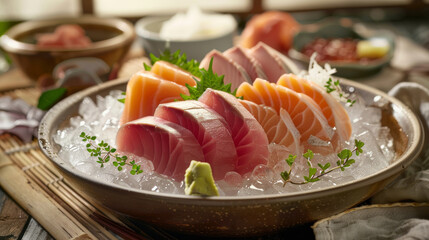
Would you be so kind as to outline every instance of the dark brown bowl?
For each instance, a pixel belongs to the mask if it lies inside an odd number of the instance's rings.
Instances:
[[[64,100],[52,108],[44,117],[39,128],[39,143],[43,152],[58,168],[71,183],[77,189],[97,202],[119,213],[169,230],[204,236],[242,236],[259,235],[281,230],[299,224],[307,223],[337,214],[367,199],[383,188],[404,170],[421,152],[423,144],[423,134],[419,121],[410,109],[398,100],[389,96],[382,92],[355,82],[344,80],[344,88],[353,87],[356,91],[367,103],[372,104],[375,96],[380,96],[388,102],[387,108],[383,110],[382,124],[389,127],[394,138],[396,155],[392,163],[384,169],[367,177],[340,185],[314,190],[281,194],[275,194],[259,196],[222,197],[203,197],[161,193],[128,188],[110,183],[106,183],[85,174],[73,168],[69,162],[59,158],[57,154],[60,148],[52,139],[58,129],[68,124],[69,118],[77,114],[78,108],[84,97],[90,97],[94,99],[98,95],[106,95],[113,89],[125,90],[127,79],[123,79],[102,84],[80,92]]]
[[[62,61],[73,58],[84,57],[94,57],[102,59],[108,65],[111,67],[116,63],[120,62],[128,51],[135,38],[135,32],[132,24],[125,20],[84,16],[85,17],[67,19],[49,20],[29,21],[16,25],[7,31],[0,39],[0,45],[7,53],[12,58],[14,63],[29,77],[34,80],[46,73],[51,74],[55,66]],[[82,27],[92,41],[90,47],[70,48],[50,48],[37,46],[35,38],[36,34],[53,32],[55,28],[62,24],[76,24]]]

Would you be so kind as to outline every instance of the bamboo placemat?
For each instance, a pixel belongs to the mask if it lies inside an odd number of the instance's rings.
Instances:
[[[152,238],[133,227],[132,223],[123,218],[120,219],[107,209],[92,202],[84,196],[73,189],[66,179],[59,173],[52,163],[40,150],[36,140],[30,143],[25,144],[16,136],[4,133],[0,138],[0,172],[0,184],[7,193],[26,211],[34,218],[56,239],[116,239],[120,237],[126,239],[150,239]],[[31,105],[36,105],[40,92],[34,88],[16,90],[0,94],[23,99]]]

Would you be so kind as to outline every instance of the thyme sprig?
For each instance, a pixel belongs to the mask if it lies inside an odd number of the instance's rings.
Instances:
[[[96,136],[91,136],[83,132],[80,135],[82,141],[87,143],[86,146],[88,152],[90,153],[92,157],[97,157],[97,163],[99,163],[101,168],[113,158],[112,164],[116,167],[118,171],[121,171],[125,165],[131,166],[130,174],[134,175],[142,173],[141,165],[136,164],[135,160],[128,162],[127,156],[116,153],[116,149],[111,147],[109,144],[102,140],[100,143],[96,144]]]
[[[320,180],[320,178],[334,171],[339,169],[343,171],[348,167],[355,163],[355,159],[352,158],[353,152],[357,157],[363,152],[362,148],[364,145],[363,141],[355,140],[355,147],[351,150],[347,149],[343,149],[340,153],[337,154],[338,160],[335,167],[331,167],[331,165],[329,162],[324,165],[319,163],[317,164],[320,169],[320,173],[316,174],[318,171],[317,167],[314,167],[311,161],[314,157],[314,153],[310,150],[303,154],[303,156],[306,160],[307,164],[309,168],[308,172],[308,176],[303,176],[304,180],[300,182],[293,181],[291,178],[292,170],[293,165],[297,156],[292,154],[285,160],[289,167],[289,170],[281,172],[280,175],[284,181],[284,186],[288,183],[297,185],[301,185],[306,184],[312,182],[316,182]]]
[[[332,78],[329,78],[328,82],[327,80],[324,86],[326,90],[327,93],[331,94],[331,93],[336,91],[337,92],[340,99],[341,100],[345,102],[351,107],[356,101],[349,98],[349,94],[344,93],[341,88],[340,86],[340,82],[338,79],[334,81],[333,82]]]

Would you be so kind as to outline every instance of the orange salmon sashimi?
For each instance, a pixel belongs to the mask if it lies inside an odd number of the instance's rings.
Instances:
[[[180,85],[186,86],[186,84],[190,85],[192,87],[196,86],[196,81],[194,80],[195,76],[190,73],[171,63],[164,61],[158,61],[152,66],[151,71],[152,72],[158,75],[162,78],[166,80],[174,82]]]
[[[303,152],[300,147],[300,134],[293,123],[289,115],[284,109],[280,109],[280,115],[271,107],[264,105],[255,103],[251,101],[243,100],[239,100],[242,105],[251,113],[263,128],[268,138],[269,143],[274,143],[285,146],[292,153],[299,155]]]
[[[338,134],[341,139],[345,141],[349,139],[352,132],[352,128],[350,119],[343,105],[321,87],[318,85],[305,79],[300,79],[296,76],[292,74],[285,74],[280,77],[277,83],[279,85],[284,86],[297,92],[305,94],[313,99],[318,105],[322,111],[328,122],[331,127],[335,127]]]
[[[312,150],[318,147],[330,147],[329,143],[333,138],[335,133],[331,127],[328,124],[319,107],[311,98],[306,95],[298,93],[285,87],[260,79],[256,79],[252,85],[243,82],[237,90],[237,96],[241,96],[246,100],[252,101],[258,104],[262,104],[274,108],[279,113],[282,108],[286,110],[289,114],[295,126],[301,134],[301,143]],[[334,143],[332,144],[336,146],[338,144]]]
[[[164,80],[154,73],[146,71],[139,71],[133,75],[127,85],[125,104],[121,119],[121,124],[122,124],[147,116],[152,116],[155,110],[159,104],[164,103],[172,102],[177,99],[180,99],[180,94],[190,95],[186,87],[170,81]]]

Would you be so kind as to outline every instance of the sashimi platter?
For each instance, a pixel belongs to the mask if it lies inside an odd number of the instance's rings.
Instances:
[[[379,91],[351,81],[334,77],[336,71],[327,65],[321,66],[312,58],[308,70],[300,72],[288,58],[265,44],[260,43],[248,50],[237,46],[222,52],[213,49],[201,62],[187,59],[185,53],[167,51],[158,56],[150,55],[151,63],[128,79],[114,80],[77,93],[56,104],[46,115],[39,128],[39,140],[42,150],[59,168],[75,187],[87,196],[117,212],[169,230],[215,236],[245,236],[267,233],[327,217],[345,210],[367,199],[390,182],[417,157],[422,147],[422,134],[418,120],[412,112],[399,101]]]

